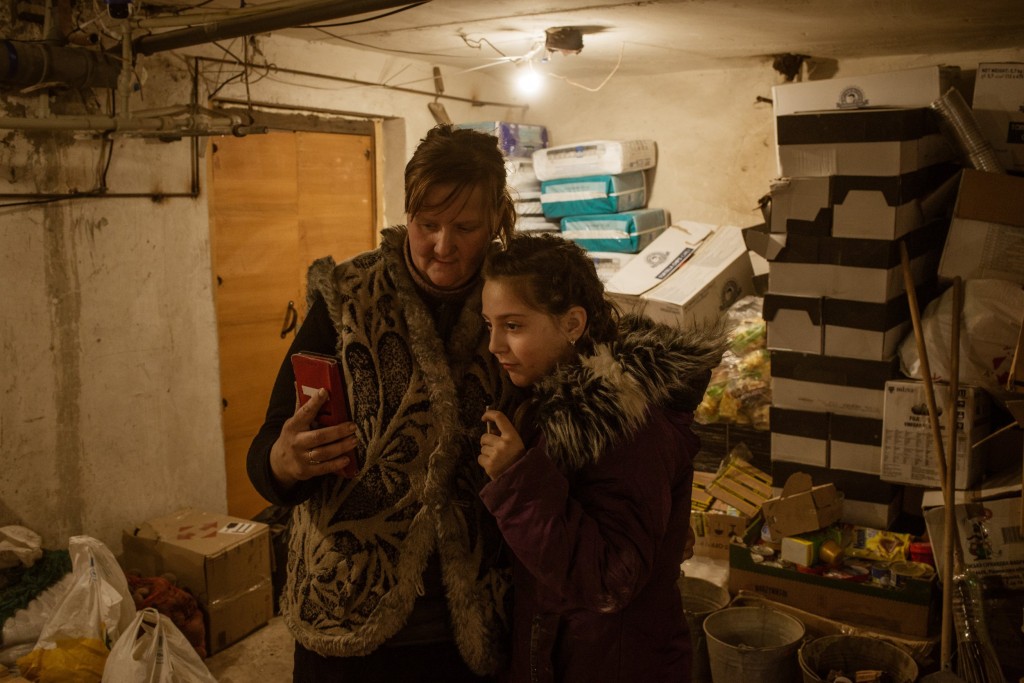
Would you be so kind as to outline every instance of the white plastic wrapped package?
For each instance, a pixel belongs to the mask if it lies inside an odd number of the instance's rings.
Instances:
[[[1024,311],[1024,288],[1010,281],[990,279],[965,279],[960,333],[959,382],[979,386],[995,396],[1006,396],[1005,383],[1010,369]],[[929,304],[921,314],[921,323],[932,380],[950,381],[950,347],[952,324],[952,287],[941,296]],[[899,353],[902,373],[921,380],[920,361],[915,337],[911,332],[900,344]]]
[[[643,139],[621,141],[617,140],[596,140],[548,148],[535,151],[532,157],[536,177],[542,181],[583,176],[608,174],[613,175],[652,168],[656,166],[657,150],[655,141]]]

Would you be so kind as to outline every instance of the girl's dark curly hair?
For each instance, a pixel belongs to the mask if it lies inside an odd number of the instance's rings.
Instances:
[[[507,244],[515,225],[515,207],[507,186],[505,161],[495,136],[473,130],[457,128],[449,124],[440,124],[430,130],[421,141],[405,168],[405,213],[413,217],[424,209],[442,208],[457,198],[467,188],[480,187],[488,200],[486,206],[492,226],[492,236]],[[436,206],[428,206],[426,198],[431,188],[438,185],[451,185],[451,192]]]
[[[561,315],[574,306],[580,306],[587,312],[587,328],[576,342],[577,351],[592,352],[594,344],[612,342],[617,338],[617,328],[620,312],[604,295],[604,286],[598,277],[593,261],[580,246],[566,239],[549,234],[514,233],[505,250],[491,253],[483,266],[483,279],[515,278],[523,285],[519,293],[527,305],[552,315]]]

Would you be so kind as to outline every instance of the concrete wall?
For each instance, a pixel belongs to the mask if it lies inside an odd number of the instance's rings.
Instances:
[[[24,199],[0,198],[0,256],[0,525],[21,524],[41,533],[47,547],[66,547],[69,535],[84,534],[99,538],[118,553],[122,528],[187,505],[218,512],[226,509],[216,322],[210,267],[210,237],[203,157],[199,197],[91,199],[13,206]],[[385,195],[385,223],[403,222],[400,175],[411,150],[434,123],[425,96],[283,74],[255,72],[249,81],[253,100],[360,113],[382,121],[385,174],[391,181]],[[106,143],[94,136],[0,130],[0,193],[60,193],[89,191],[96,186],[106,159]],[[257,41],[267,60],[281,67],[433,91],[431,64],[265,36]],[[110,193],[189,193],[191,178],[190,143],[116,138],[107,179]],[[171,53],[140,59],[141,92],[132,97],[132,110],[187,103],[191,86],[190,61]],[[5,91],[0,102],[0,117],[100,113],[106,90],[82,98],[70,92],[46,100]],[[462,78],[454,74],[445,78],[448,91],[480,100],[503,94],[486,74]],[[508,109],[444,101],[453,118],[506,118]],[[238,71],[234,66],[201,62],[200,88],[208,92]],[[180,51],[181,55],[225,56],[219,49],[207,46]],[[223,97],[246,97],[242,80],[219,91]],[[239,41],[224,41],[224,46],[241,55]],[[12,34],[0,16],[0,37]]]
[[[48,547],[63,547],[74,533],[95,536],[118,551],[121,528],[185,505],[221,512],[226,508],[215,315],[210,270],[210,240],[204,159],[199,198],[89,199],[0,208],[0,512],[0,525],[21,524],[39,531]],[[756,205],[775,173],[770,104],[758,103],[780,79],[767,63],[747,68],[626,80],[613,78],[597,93],[556,82],[525,111],[498,68],[464,75],[443,67],[447,94],[510,104],[482,107],[441,99],[454,121],[508,120],[549,125],[554,144],[597,138],[654,137],[661,151],[650,203],[668,209],[674,218],[740,225],[759,223]],[[252,100],[359,113],[384,122],[385,223],[402,221],[400,171],[419,139],[434,122],[426,106],[430,97],[378,88],[258,70],[249,79]],[[22,133],[0,130],[0,192],[64,192],[94,188],[105,161],[104,141],[57,133]],[[286,68],[432,91],[431,63],[263,36],[256,43],[267,62]],[[189,143],[118,139],[106,183],[111,192],[187,193],[190,186]],[[188,60],[164,53],[141,61],[142,91],[133,98],[133,109],[187,102],[191,81]],[[1019,52],[860,61],[842,65],[841,75],[944,62],[973,69],[979,61],[1024,58]],[[3,94],[0,115],[35,116],[44,105],[38,98]],[[97,109],[98,102],[69,93],[44,104],[62,115]],[[209,92],[236,71],[231,66],[202,63],[201,91]],[[222,97],[246,97],[241,79],[220,91]],[[181,50],[180,55],[225,56],[216,47]],[[0,35],[11,35],[9,21],[0,14]],[[241,55],[239,41],[226,41],[224,46]]]

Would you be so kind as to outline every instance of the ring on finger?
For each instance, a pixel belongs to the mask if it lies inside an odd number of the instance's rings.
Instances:
[[[317,465],[321,464],[320,461],[314,458],[315,449],[311,449],[306,451],[305,455],[308,462],[312,465]]]

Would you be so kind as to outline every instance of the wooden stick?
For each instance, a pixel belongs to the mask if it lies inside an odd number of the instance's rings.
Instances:
[[[945,509],[947,513],[951,510],[955,500],[954,492],[949,489],[946,462],[937,412],[934,390],[916,294],[915,285],[905,241],[900,241],[901,265],[917,349],[932,433]],[[943,669],[951,668],[951,647],[953,627],[952,618],[952,585],[951,566],[943,562],[942,572],[943,594],[940,647],[940,664]],[[943,558],[948,555],[944,548]],[[948,534],[948,525],[943,535]]]
[[[961,571],[960,554],[953,551],[959,542],[959,534],[956,527],[955,508],[959,382],[959,360],[962,280],[958,275],[953,281],[952,292],[952,310],[949,373],[949,390],[946,413],[948,444],[946,451],[947,466],[946,470],[945,489],[950,495],[944,508],[943,541],[943,615],[952,615],[953,605],[952,579],[955,574]],[[952,635],[947,635],[948,647],[953,650]],[[967,457],[972,456],[968,450]],[[965,415],[965,420],[971,417]],[[944,658],[943,662],[950,661]]]

